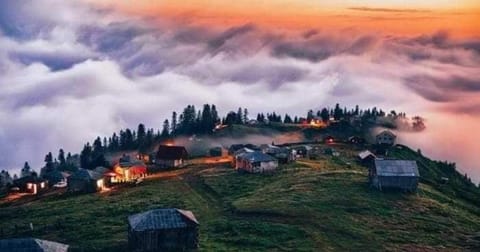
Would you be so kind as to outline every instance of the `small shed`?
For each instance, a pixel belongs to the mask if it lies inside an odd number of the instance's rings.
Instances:
[[[376,158],[377,158],[375,154],[368,150],[365,150],[361,152],[357,155],[359,163],[361,164],[368,167],[372,167],[374,164]]]
[[[260,151],[255,151],[253,152],[245,153],[240,155],[236,157],[236,166],[235,168],[239,171],[244,171],[250,173],[262,173],[271,172],[275,171],[278,167],[278,160],[269,155],[265,154]]]
[[[384,130],[376,136],[376,143],[379,145],[384,145],[391,146],[395,144],[396,139],[396,135],[390,131],[388,130]]]
[[[48,188],[48,181],[44,179],[39,178],[36,174],[33,174],[28,176],[17,179],[13,181],[13,186],[19,188],[21,192],[33,194],[39,194],[47,190]]]
[[[174,146],[160,145],[158,149],[157,153],[155,157],[155,164],[163,168],[165,168],[180,167],[184,165],[184,161],[188,158],[188,153],[184,146]]]
[[[420,177],[416,161],[408,160],[386,160],[376,159],[373,167],[369,169],[369,178],[372,186],[380,190],[385,188],[389,188],[398,189],[406,191],[416,191],[419,181]]]
[[[100,191],[104,189],[104,179],[103,174],[98,173],[94,171],[85,169],[80,169],[67,178],[67,183],[68,191],[73,192],[78,192],[91,193]]]
[[[128,245],[130,251],[183,251],[198,249],[198,228],[199,224],[193,213],[190,211],[172,208],[166,209],[156,209],[132,215],[128,217]]]
[[[360,144],[358,145],[364,144],[366,143],[366,139],[358,136],[352,136],[348,138],[348,142],[351,144]]]
[[[44,240],[32,238],[18,238],[14,239],[6,239],[0,240],[0,251],[9,251],[13,252],[17,251],[26,252],[67,252],[69,247],[68,245],[60,243]]]

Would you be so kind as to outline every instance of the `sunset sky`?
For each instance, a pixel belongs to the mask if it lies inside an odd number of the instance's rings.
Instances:
[[[43,158],[48,151],[56,153],[60,147],[72,152],[78,152],[84,143],[98,136],[105,136],[126,127],[135,127],[142,121],[149,127],[159,128],[173,110],[178,111],[188,104],[216,103],[224,113],[242,106],[250,109],[251,113],[274,111],[302,116],[310,109],[317,109],[337,103],[347,106],[378,107],[427,117],[428,130],[420,135],[399,132],[401,141],[437,159],[457,162],[461,170],[480,182],[480,133],[477,129],[480,124],[480,2],[476,0],[450,1],[334,1],[278,0],[264,1],[186,0],[182,1],[124,0],[28,0],[24,1],[9,0],[0,2],[0,144],[0,169],[16,171],[28,160],[37,171],[42,166]]]

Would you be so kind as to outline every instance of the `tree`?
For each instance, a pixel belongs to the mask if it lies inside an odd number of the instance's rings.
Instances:
[[[237,119],[237,114],[234,112],[232,111],[228,113],[225,119],[225,124],[230,125],[235,124],[238,118]]]
[[[89,145],[91,144],[87,142],[80,154],[80,166],[83,168],[89,168],[90,166],[91,161],[92,157],[92,147]]]
[[[342,119],[343,115],[343,110],[341,109],[339,104],[337,103],[334,110],[333,116],[335,120],[339,120]]]
[[[248,109],[246,108],[244,108],[243,115],[243,122],[246,123],[248,122]]]
[[[285,114],[284,121],[284,123],[289,124],[293,123],[293,121],[291,117],[287,114]]]
[[[309,110],[307,114],[307,120],[310,124],[310,121],[314,118],[314,114],[313,110]]]
[[[238,124],[243,124],[243,114],[241,106],[240,108],[239,106],[238,111],[236,114],[236,119],[235,123]]]
[[[172,133],[173,136],[176,132],[177,128],[177,114],[174,110],[172,113],[172,116],[170,129]]]
[[[145,125],[141,123],[138,125],[137,132],[137,140],[138,146],[140,146],[144,144],[145,139],[146,135],[146,132]]]
[[[65,154],[63,149],[60,149],[59,151],[58,158],[57,158],[61,166],[64,166],[66,163]]]
[[[168,119],[166,119],[163,124],[163,128],[161,134],[162,137],[168,137],[170,133],[169,123]]]
[[[323,122],[325,122],[325,123],[329,121],[330,114],[329,113],[329,112],[327,108],[323,108],[320,114],[321,117]]]
[[[23,168],[22,168],[20,177],[25,177],[30,176],[32,171],[31,172],[31,168],[28,162],[25,162]]]

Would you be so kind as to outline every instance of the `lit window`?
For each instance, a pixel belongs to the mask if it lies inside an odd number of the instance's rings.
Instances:
[[[31,183],[27,183],[27,189],[32,189],[33,185]]]
[[[40,187],[43,188],[45,187],[45,182],[41,182]]]

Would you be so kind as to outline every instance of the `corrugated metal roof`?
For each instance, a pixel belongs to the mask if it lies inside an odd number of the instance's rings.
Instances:
[[[416,161],[408,160],[379,160],[375,160],[375,164],[377,176],[409,176],[420,177],[419,173],[418,168]]]
[[[198,222],[192,212],[190,211],[172,208],[168,209],[158,209],[152,210],[137,214],[129,216],[128,219],[129,223],[133,230],[138,231],[166,229],[182,228],[186,227],[190,224],[198,225]]]
[[[276,159],[269,155],[263,153],[259,151],[254,151],[256,152],[245,153],[239,156],[239,158],[241,158],[247,160],[251,162],[265,162],[276,161]]]
[[[55,252],[63,252],[67,251],[69,246],[64,244],[50,241],[37,239],[33,238],[20,238],[18,239],[10,239],[0,240],[0,251],[32,251]]]

